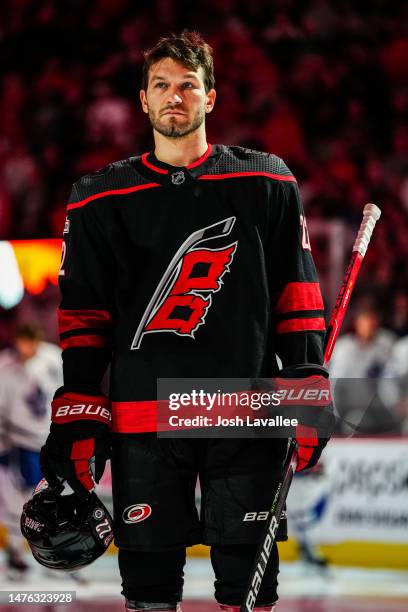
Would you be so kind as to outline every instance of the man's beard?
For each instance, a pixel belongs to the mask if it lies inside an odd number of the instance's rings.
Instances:
[[[184,137],[198,129],[204,121],[205,117],[205,113],[204,109],[200,109],[196,114],[192,121],[183,125],[177,125],[171,118],[170,123],[165,124],[161,122],[160,117],[156,117],[154,113],[149,108],[149,118],[152,126],[157,132],[166,137],[173,138],[180,138]]]

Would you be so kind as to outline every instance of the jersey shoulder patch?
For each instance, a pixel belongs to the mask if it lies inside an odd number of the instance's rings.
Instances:
[[[135,168],[135,162],[138,157],[132,157],[111,163],[98,170],[84,176],[74,183],[69,204],[71,208],[76,204],[88,201],[92,201],[116,192],[119,193],[123,190],[139,187],[148,182]]]
[[[223,146],[223,151],[218,162],[214,168],[215,173],[238,173],[245,172],[264,173],[274,175],[278,178],[281,177],[293,177],[292,173],[280,157],[273,154],[242,147],[238,146]]]

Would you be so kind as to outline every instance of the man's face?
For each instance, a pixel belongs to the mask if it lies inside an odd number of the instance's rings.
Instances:
[[[376,313],[372,312],[362,312],[357,315],[355,322],[355,328],[357,336],[364,342],[367,342],[371,341],[378,330],[380,323],[379,317]]]
[[[140,95],[143,111],[148,114],[153,128],[162,135],[171,138],[180,138],[189,134],[198,129],[204,122],[205,114],[211,112],[215,101],[215,90],[213,89],[206,93],[204,83],[204,73],[202,67],[194,71],[169,58],[165,58],[150,66],[147,90],[141,90]]]
[[[24,362],[29,360],[34,357],[37,353],[40,344],[39,340],[36,340],[24,337],[17,337],[15,340],[15,347],[20,359]]]

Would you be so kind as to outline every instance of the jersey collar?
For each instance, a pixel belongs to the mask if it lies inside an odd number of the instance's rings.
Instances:
[[[153,151],[142,154],[140,159],[143,166],[157,175],[157,178],[167,176],[180,175],[184,172],[194,178],[203,173],[204,169],[207,169],[208,162],[217,154],[217,148],[209,143],[206,152],[196,161],[186,166],[177,167],[163,162],[157,159]]]

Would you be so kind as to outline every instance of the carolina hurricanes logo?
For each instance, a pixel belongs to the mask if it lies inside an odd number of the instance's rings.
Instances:
[[[123,521],[127,524],[134,524],[139,523],[147,519],[152,513],[152,508],[146,503],[129,506],[124,510],[122,515]]]
[[[212,303],[212,294],[218,292],[222,286],[222,277],[229,269],[238,245],[237,241],[225,247],[213,249],[207,247],[197,248],[198,244],[217,238],[227,236],[231,231],[236,219],[231,217],[210,226],[201,229],[191,234],[181,246],[173,258],[158,285],[138,327],[131,346],[132,350],[139,349],[144,335],[149,333],[170,332],[183,336],[194,338],[194,334],[200,325],[204,324],[207,313]]]

